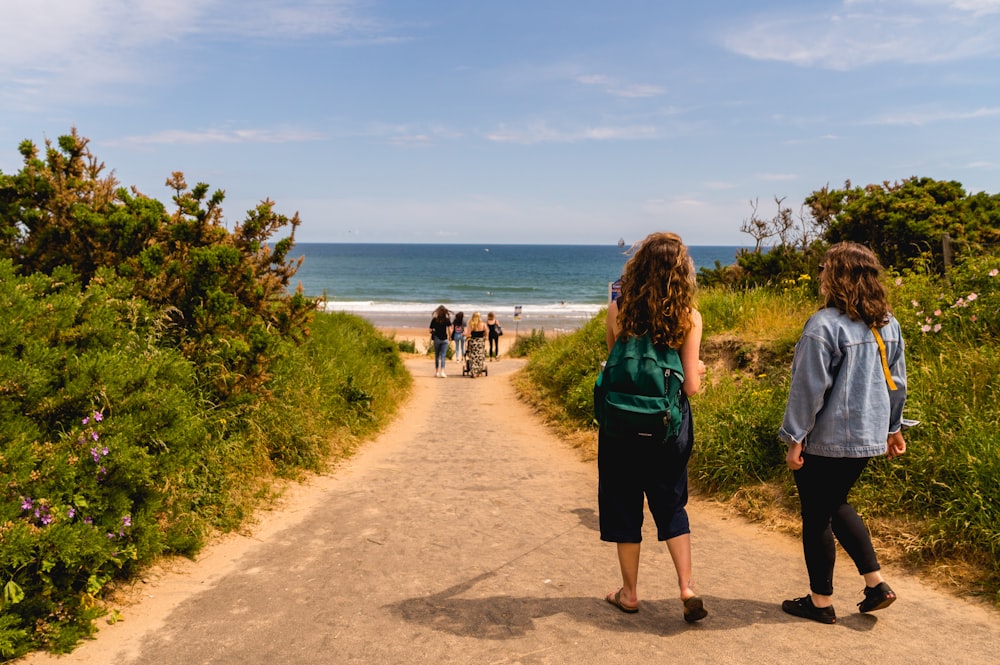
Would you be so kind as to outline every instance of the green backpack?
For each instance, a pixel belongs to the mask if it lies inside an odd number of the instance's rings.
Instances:
[[[594,386],[594,406],[596,420],[603,430],[614,436],[657,442],[671,441],[679,435],[681,421],[681,395],[684,373],[677,350],[667,347],[656,347],[647,335],[616,340],[603,369]]]

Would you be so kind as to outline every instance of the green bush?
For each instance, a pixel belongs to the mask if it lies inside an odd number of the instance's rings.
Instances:
[[[314,307],[301,293],[288,294],[288,288],[299,264],[287,259],[300,218],[276,214],[273,202],[264,200],[230,231],[224,223],[222,212],[224,193],[201,182],[189,189],[181,172],[174,172],[165,183],[173,190],[174,213],[169,214],[160,202],[120,186],[112,175],[102,176],[103,166],[89,150],[88,140],[75,132],[47,142],[43,156],[30,140],[19,146],[24,163],[20,173],[0,176],[0,257],[10,258],[25,274],[69,269],[85,286],[102,271],[112,271],[128,279],[134,293],[162,313],[160,345],[171,344],[191,360],[209,398],[224,402],[266,383],[271,363],[285,339],[300,339]],[[288,226],[292,234],[269,246],[268,240]]]
[[[593,407],[593,386],[600,369],[600,363],[607,358],[607,349],[605,341],[604,322],[605,313],[603,312],[574,333],[553,339],[533,353],[525,366],[525,370],[541,399],[561,404],[564,419],[582,426],[595,425]]]
[[[508,352],[511,357],[527,357],[540,348],[546,345],[548,342],[544,329],[533,329],[527,335],[517,335]]]
[[[96,596],[111,578],[169,549],[190,552],[189,503],[161,489],[181,470],[197,465],[195,453],[206,439],[192,368],[178,352],[156,348],[151,332],[155,320],[143,302],[128,295],[128,288],[112,279],[95,279],[85,291],[62,275],[17,277],[9,261],[0,261],[0,406],[0,474],[7,480],[0,491],[0,581],[5,591],[1,614],[12,633],[31,632],[31,642],[17,642],[0,655],[14,655],[30,644],[63,651],[89,632]]]
[[[85,289],[58,268],[51,277],[38,273],[21,278],[8,260],[0,260],[0,474],[5,480],[0,490],[0,657],[9,658],[39,647],[62,653],[93,631],[93,619],[102,612],[99,599],[111,581],[131,576],[162,553],[194,554],[212,531],[237,528],[266,495],[269,474],[294,475],[350,453],[359,441],[385,424],[410,388],[410,379],[393,344],[360,318],[344,315],[318,315],[305,344],[286,343],[272,365],[277,369],[251,402],[243,399],[220,406],[204,398],[192,362],[173,349],[157,346],[161,320],[121,279],[99,272]]]

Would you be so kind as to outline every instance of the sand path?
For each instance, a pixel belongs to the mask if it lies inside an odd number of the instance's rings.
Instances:
[[[392,663],[717,663],[993,664],[1000,644],[1000,614],[990,608],[950,596],[890,568],[886,573],[901,600],[883,612],[863,616],[854,611],[862,585],[845,559],[838,565],[837,625],[825,626],[783,615],[779,602],[806,591],[805,571],[796,539],[746,524],[717,505],[696,499],[691,505],[696,584],[711,615],[693,626],[683,622],[669,556],[649,531],[640,572],[641,611],[633,616],[620,613],[602,600],[619,580],[614,547],[598,540],[596,512],[596,469],[550,433],[514,395],[508,378],[522,363],[508,358],[489,365],[490,376],[472,380],[454,369],[448,379],[434,379],[431,359],[417,358],[406,361],[416,379],[415,392],[392,427],[337,470],[290,489],[279,507],[262,515],[250,534],[225,537],[193,561],[175,562],[136,586],[141,601],[122,610],[124,621],[102,626],[98,636],[67,656],[34,655],[25,661],[34,664],[138,665]]]

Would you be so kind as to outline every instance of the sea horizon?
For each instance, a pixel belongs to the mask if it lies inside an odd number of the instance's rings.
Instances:
[[[305,258],[291,285],[294,289],[300,282],[305,295],[321,299],[321,308],[327,311],[343,311],[358,314],[380,328],[424,328],[437,305],[443,305],[453,312],[464,312],[467,319],[475,310],[485,315],[491,311],[511,330],[571,331],[583,326],[608,304],[611,283],[620,277],[630,246],[604,245],[485,243],[296,243],[288,256]],[[732,264],[742,246],[696,245],[688,248],[697,269]]]

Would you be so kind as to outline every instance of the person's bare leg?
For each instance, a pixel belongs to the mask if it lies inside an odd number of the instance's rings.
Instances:
[[[704,619],[708,614],[703,602],[693,589],[692,572],[692,560],[690,534],[685,534],[666,540],[667,546],[676,570],[680,597],[684,606],[684,621],[693,623]]]
[[[617,543],[617,550],[622,578],[622,587],[619,598],[620,602],[630,607],[638,606],[637,587],[637,581],[641,543]],[[614,590],[610,595],[614,595]]]
[[[692,576],[692,562],[690,534],[685,534],[666,540],[666,543],[676,571],[681,601],[697,595],[693,589]]]

